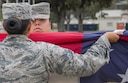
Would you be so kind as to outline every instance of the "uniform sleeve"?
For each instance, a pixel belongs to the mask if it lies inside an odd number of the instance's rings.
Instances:
[[[55,72],[62,75],[71,76],[89,76],[93,74],[100,68],[105,64],[108,63],[109,59],[110,44],[108,40],[105,36],[101,36],[87,51],[85,54],[79,54],[75,53],[72,51],[68,49],[62,48],[58,46],[49,44],[48,47],[49,55],[48,53],[46,57],[45,55],[45,59],[48,71],[51,73],[51,72]]]

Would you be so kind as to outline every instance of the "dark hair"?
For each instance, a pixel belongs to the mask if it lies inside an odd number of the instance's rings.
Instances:
[[[30,19],[25,20],[21,20],[17,18],[13,17],[11,17],[9,18],[4,20],[4,26],[5,30],[9,33],[7,34],[23,34],[27,28],[30,22]]]

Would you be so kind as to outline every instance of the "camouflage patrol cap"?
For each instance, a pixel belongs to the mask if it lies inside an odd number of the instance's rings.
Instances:
[[[15,17],[22,20],[31,19],[30,8],[31,10],[30,6],[31,8],[30,4],[26,3],[5,3],[2,5],[2,9],[3,19],[8,19],[10,17]]]
[[[49,19],[50,17],[50,4],[47,2],[42,2],[40,3],[31,5],[31,12],[32,16],[31,14],[32,18],[33,19],[37,18],[42,19]]]

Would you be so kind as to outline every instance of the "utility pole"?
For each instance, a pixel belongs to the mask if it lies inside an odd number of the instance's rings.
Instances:
[[[16,0],[16,4],[17,3],[20,1]]]
[[[22,2],[25,2],[25,0],[22,0]]]
[[[30,0],[28,0],[29,5],[30,4]]]
[[[6,0],[6,3],[10,2],[8,1],[10,0]]]
[[[33,0],[33,4],[35,4],[35,0]]]

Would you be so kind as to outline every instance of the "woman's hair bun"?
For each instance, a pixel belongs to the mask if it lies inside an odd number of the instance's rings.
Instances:
[[[7,30],[20,30],[22,27],[22,22],[18,19],[14,17],[12,17],[8,18],[5,22],[4,20],[4,26],[5,26]]]

